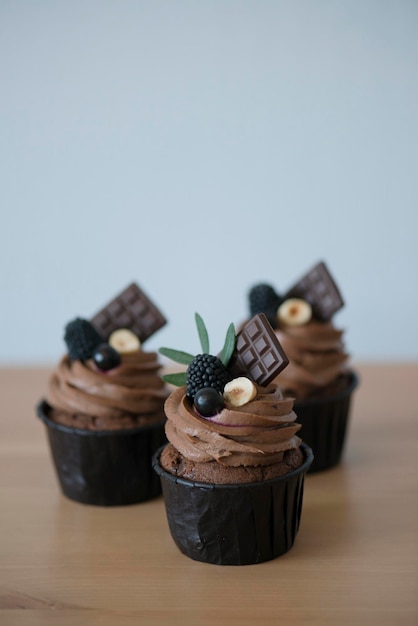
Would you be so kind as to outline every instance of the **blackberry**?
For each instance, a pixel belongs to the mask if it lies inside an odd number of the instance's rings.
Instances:
[[[208,354],[198,354],[190,364],[187,370],[186,395],[192,399],[199,390],[208,387],[216,389],[219,393],[223,393],[224,388],[227,382],[231,381],[231,376],[221,361],[215,356]]]
[[[251,288],[248,295],[249,301],[249,305],[251,316],[253,316],[259,313],[264,313],[268,319],[273,328],[277,327],[277,310],[283,300],[275,291],[272,286],[264,283],[261,283]]]
[[[69,358],[72,360],[79,360],[84,361],[92,357],[95,350],[98,346],[104,342],[103,338],[101,336],[92,325],[91,323],[84,319],[80,318],[76,318],[76,319],[68,323],[65,329],[64,339],[67,346]]]

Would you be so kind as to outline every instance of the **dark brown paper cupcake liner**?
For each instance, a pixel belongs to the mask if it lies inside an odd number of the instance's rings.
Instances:
[[[72,428],[52,422],[48,416],[50,407],[44,400],[37,405],[37,414],[46,426],[51,451],[58,479],[63,492],[68,498],[82,503],[103,506],[114,506],[138,503],[158,496],[161,492],[160,482],[152,468],[152,455],[166,440],[164,429],[165,420],[150,426],[114,431],[92,431]]]
[[[161,479],[167,517],[172,537],[182,553],[195,560],[222,565],[242,565],[259,563],[273,559],[287,552],[293,545],[299,527],[302,507],[304,478],[314,456],[308,446],[301,444],[305,460],[301,467],[287,475],[265,481],[245,484],[219,485],[196,482],[176,477],[162,468],[159,461],[164,445],[153,457],[153,467]]]
[[[353,392],[360,381],[355,372],[351,372],[346,387],[332,396],[302,401],[295,401],[294,410],[297,416],[297,422],[303,426],[298,435],[313,449],[314,459],[310,469],[310,473],[322,471],[331,468],[340,462],[344,448],[349,422],[351,398]]]

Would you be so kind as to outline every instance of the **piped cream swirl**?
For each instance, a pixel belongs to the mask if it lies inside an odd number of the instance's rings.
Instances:
[[[70,413],[92,415],[100,418],[112,420],[128,415],[152,414],[160,410],[167,394],[162,381],[158,375],[160,366],[157,360],[157,354],[153,352],[147,353],[141,350],[135,352],[121,355],[121,365],[107,372],[99,371],[92,360],[84,362],[70,360],[66,354],[62,359],[50,379],[47,400],[53,408]]]
[[[335,328],[331,322],[325,323],[312,321],[305,325],[297,326],[285,326],[275,332],[289,360],[289,364],[276,380],[283,390],[296,396],[297,399],[302,399],[319,393],[337,380],[340,375],[347,371],[347,363],[349,356],[345,352],[342,337],[343,331]]]
[[[193,403],[185,396],[185,387],[180,387],[170,394],[165,403],[165,412],[167,417],[166,430],[167,438],[184,457],[195,462],[206,462],[214,460],[226,466],[259,466],[272,464],[281,461],[285,451],[300,447],[301,439],[295,435],[301,426],[295,422],[296,416],[293,410],[293,398],[284,399],[277,385],[272,384],[265,388],[258,386],[256,396],[254,400],[239,408],[228,406],[212,418],[203,418],[194,410]]]

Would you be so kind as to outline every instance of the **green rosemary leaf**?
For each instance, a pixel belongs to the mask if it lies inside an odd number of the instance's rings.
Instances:
[[[225,341],[220,357],[221,362],[222,362],[226,368],[235,348],[235,343],[236,339],[235,334],[235,328],[233,323],[231,323],[227,331]]]
[[[194,360],[194,356],[188,353],[181,351],[163,347],[159,349],[159,353],[167,357],[176,362],[183,364],[189,364]]]
[[[209,339],[207,330],[204,322],[201,316],[197,313],[195,313],[195,319],[199,336],[200,341],[203,353],[209,354]]]
[[[182,386],[186,384],[187,380],[187,372],[179,372],[181,373],[166,374],[161,377],[163,381],[172,384],[176,386]]]

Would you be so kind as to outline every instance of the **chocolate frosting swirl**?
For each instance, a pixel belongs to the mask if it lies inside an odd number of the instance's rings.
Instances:
[[[295,434],[302,427],[295,422],[296,416],[293,410],[293,398],[284,399],[277,385],[272,384],[265,388],[257,386],[257,394],[254,400],[241,407],[226,406],[221,412],[210,418],[203,418],[195,410],[193,404],[185,395],[185,387],[180,387],[170,394],[165,403],[165,410],[167,418],[166,429],[167,438],[184,457],[195,462],[206,462],[214,460],[226,466],[257,466],[273,464],[282,460],[284,451],[300,447],[301,440]]]
[[[340,376],[347,371],[347,363],[349,355],[345,353],[342,339],[343,331],[335,328],[331,322],[324,323],[312,321],[305,325],[297,326],[286,326],[276,331],[277,336],[289,359],[289,364],[276,380],[285,392],[295,395],[297,399],[301,399],[318,394],[337,381]]]
[[[104,420],[113,420],[129,415],[151,414],[160,411],[164,400],[167,394],[163,383],[158,374],[160,366],[157,360],[157,354],[153,352],[147,353],[141,350],[131,353],[121,354],[121,364],[117,367],[106,372],[99,371],[92,360],[84,362],[76,360],[72,361],[65,355],[50,378],[47,399],[48,403],[55,409],[74,414],[78,413],[95,416]]]

